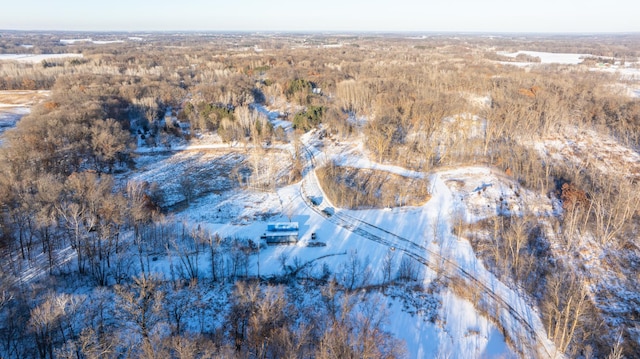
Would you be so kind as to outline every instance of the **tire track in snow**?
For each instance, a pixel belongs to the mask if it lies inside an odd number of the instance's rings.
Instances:
[[[527,304],[524,300],[490,273],[484,273],[485,279],[467,270],[454,261],[424,246],[385,229],[343,212],[336,212],[329,214],[324,210],[333,207],[322,190],[314,170],[317,165],[313,151],[303,141],[302,148],[305,152],[308,163],[305,167],[302,183],[300,189],[300,195],[307,207],[325,218],[330,222],[364,238],[401,251],[408,256],[437,272],[441,272],[449,279],[463,278],[467,280],[469,285],[481,290],[485,294],[496,304],[496,320],[504,326],[508,324],[499,320],[500,312],[499,308],[504,308],[510,316],[526,330],[539,345],[534,345],[532,349],[547,357],[563,357],[557,353],[553,344],[548,338],[540,319]],[[433,186],[434,191],[443,201],[445,213],[449,213],[453,209],[452,200],[453,196],[450,190],[439,177],[435,174]],[[317,206],[312,203],[311,196],[321,196],[323,200],[321,205]]]

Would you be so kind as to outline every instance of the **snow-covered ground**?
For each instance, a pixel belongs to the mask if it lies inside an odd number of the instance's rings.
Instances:
[[[610,73],[615,74],[622,80],[627,81],[633,81],[637,82],[640,81],[640,68],[631,67],[611,66],[609,67],[602,67],[592,68],[591,71],[597,71]],[[635,90],[635,96],[638,97],[638,87]]]
[[[391,296],[384,297],[390,321],[387,328],[406,343],[409,358],[512,358],[518,357],[505,344],[504,335],[485,317],[477,315],[476,310],[472,302],[460,298],[448,291],[445,291],[435,298],[441,301],[441,308],[437,311],[436,322],[431,322],[427,312],[410,313],[411,308],[404,302]]]
[[[24,116],[30,113],[31,108],[34,104],[44,100],[50,96],[50,91],[44,90],[33,91],[25,90],[11,90],[7,91],[0,91],[0,136],[7,130],[14,127],[19,120]],[[2,140],[0,139],[0,145]]]
[[[573,64],[573,65],[581,63],[585,58],[595,56],[588,54],[563,53],[537,52],[539,51],[518,51],[513,53],[505,52],[497,52],[498,55],[515,58],[521,54],[540,58],[542,64],[550,64],[554,63],[559,64]],[[522,63],[530,65],[537,63]],[[517,63],[511,63],[509,62],[505,64],[519,64]]]
[[[337,157],[340,164],[361,168],[382,170],[414,178],[427,177],[431,183],[432,198],[424,206],[387,209],[349,210],[337,208],[328,200],[319,185],[312,166],[308,163],[302,182],[269,190],[242,189],[229,180],[231,169],[244,160],[248,153],[217,144],[201,144],[194,146],[172,146],[171,151],[159,154],[140,150],[134,180],[156,182],[167,188],[165,201],[172,205],[183,199],[180,178],[191,177],[198,184],[195,200],[171,215],[190,226],[203,228],[227,238],[245,238],[258,241],[269,222],[294,221],[299,225],[299,243],[287,246],[269,246],[250,258],[249,272],[264,277],[283,273],[283,262],[292,266],[314,262],[308,269],[317,275],[324,264],[339,278],[349,263],[357,257],[364,272],[370,273],[367,284],[382,284],[385,259],[390,258],[395,274],[403,260],[413,260],[418,269],[418,283],[421,288],[431,288],[425,292],[399,293],[393,286],[382,298],[389,315],[388,330],[405,341],[411,358],[449,357],[460,358],[482,357],[553,356],[554,346],[547,338],[537,311],[516,292],[502,283],[486,269],[467,240],[454,235],[453,226],[458,218],[472,222],[504,212],[521,213],[526,203],[528,211],[546,215],[552,211],[551,204],[522,189],[504,175],[486,167],[466,167],[427,174],[378,163],[367,158],[359,145],[337,145],[339,149],[351,151]],[[318,163],[337,156],[332,150],[323,152],[313,145],[318,143],[318,132],[302,136],[303,144]],[[152,270],[170,277],[175,258],[159,255],[150,265]],[[264,114],[274,121],[283,121],[266,109]],[[208,273],[207,260],[202,260],[201,272]],[[318,205],[310,203],[309,197],[321,198]],[[65,248],[64,262],[70,262],[69,250]],[[314,242],[322,242],[326,246],[307,246]],[[460,293],[479,293],[465,298]],[[457,291],[450,287],[455,280]],[[25,281],[38,275],[31,273]]]
[[[589,54],[565,53],[555,53],[531,51],[518,51],[512,53],[501,51],[496,54],[503,56],[514,58],[521,54],[540,58],[541,62],[509,62],[499,61],[500,64],[515,66],[523,68],[527,68],[540,65],[551,64],[578,65],[588,58],[603,58]],[[602,64],[589,68],[589,71],[610,73],[618,76],[622,81],[640,81],[640,68],[637,67],[638,63],[629,62],[622,64],[618,60],[613,64]],[[636,86],[630,86],[628,90],[628,95],[632,97],[640,97],[640,89]]]
[[[84,56],[82,54],[68,53],[63,54],[0,54],[0,61],[8,61],[6,60],[28,63],[38,63],[44,60],[60,59],[73,58],[81,58]]]
[[[438,321],[432,323],[418,310],[412,315],[403,312],[397,300],[387,298],[389,307],[393,314],[389,329],[407,342],[411,357],[431,357],[445,354],[454,357],[473,357],[498,355],[515,356],[513,349],[508,346],[500,328],[504,328],[519,352],[544,356],[552,352],[553,345],[546,337],[538,314],[518,294],[501,283],[486,270],[468,242],[452,234],[452,224],[458,216],[472,222],[502,212],[522,212],[527,201],[527,210],[543,214],[552,213],[552,204],[533,200],[537,196],[521,189],[505,176],[484,167],[472,167],[445,171],[431,176],[433,197],[425,206],[358,211],[335,208],[324,196],[313,171],[308,171],[303,182],[270,192],[233,189],[222,193],[211,193],[200,198],[175,216],[193,225],[199,225],[224,237],[258,240],[269,222],[293,220],[299,224],[300,243],[290,246],[269,246],[253,259],[251,271],[262,276],[282,273],[282,259],[287,258],[290,264],[314,262],[319,266],[325,264],[338,274],[355,254],[368,264],[374,283],[382,280],[382,263],[392,249],[395,254],[394,267],[398,267],[403,257],[419,256],[430,268],[423,267],[423,286],[429,286],[435,278],[434,268],[450,263],[481,283],[492,291],[492,295],[510,308],[495,311],[491,320],[483,316],[474,304],[445,289],[433,295],[442,304],[438,312]],[[426,174],[376,163],[359,153],[359,156],[344,156],[341,164],[362,168],[383,170],[406,176],[419,177]],[[312,233],[327,246],[309,248]],[[308,201],[309,196],[323,199],[315,209]],[[328,217],[319,210],[332,207],[336,214]],[[154,267],[162,272],[167,266],[158,260]],[[533,350],[523,337],[540,345]],[[309,151],[319,157],[324,154],[310,146]],[[169,167],[158,167],[157,173],[167,173]],[[312,143],[311,135],[302,139]]]
[[[67,45],[73,45],[77,43],[91,43],[100,45],[101,44],[123,43],[126,41],[122,40],[93,40],[90,38],[85,38],[83,39],[62,39],[61,38],[60,43]]]
[[[135,162],[138,167],[138,173],[130,177],[131,180],[152,183],[157,183],[162,190],[162,205],[171,207],[182,202],[187,194],[184,190],[185,180],[189,180],[188,185],[192,186],[190,193],[196,198],[211,193],[219,193],[230,189],[233,185],[232,170],[245,159],[245,155],[232,150],[222,151],[217,151],[213,149],[205,151],[199,150],[179,152],[167,152],[160,154],[152,154],[138,157]]]
[[[283,120],[280,112],[271,110],[264,106],[259,104],[255,104],[251,106],[251,107],[267,118],[275,127],[282,127],[286,131],[292,130],[292,123],[289,121]]]
[[[346,166],[363,169],[369,169],[383,171],[396,174],[401,176],[413,178],[424,178],[425,173],[409,170],[398,166],[376,163],[365,157],[361,156],[342,156],[334,160],[336,164],[342,166]]]
[[[303,263],[315,261],[317,271],[322,264],[327,264],[333,273],[340,273],[352,256],[356,255],[367,264],[372,276],[372,282],[379,283],[382,279],[381,267],[384,259],[390,252],[389,246],[371,241],[343,227],[329,221],[323,216],[309,207],[302,198],[300,183],[280,189],[275,193],[244,191],[234,191],[227,195],[209,195],[177,215],[191,223],[197,223],[213,232],[229,237],[249,238],[255,240],[265,231],[267,222],[292,220],[299,223],[300,242],[296,245],[286,246],[270,246],[262,250],[259,256],[252,259],[251,271],[256,274],[259,268],[261,277],[282,273],[281,261],[284,256],[292,263],[296,261]],[[503,354],[507,357],[515,357],[514,352],[507,346],[505,338],[493,322],[476,311],[472,302],[458,297],[446,289],[432,295],[431,300],[442,304],[437,310],[437,321],[431,322],[433,313],[425,312],[426,308],[410,306],[396,298],[385,297],[390,316],[388,329],[396,336],[406,341],[410,358],[448,356],[461,358],[499,355]],[[425,213],[421,208],[409,209],[397,209],[390,212],[382,210],[369,210],[364,217],[379,224],[386,223],[388,227],[398,227],[392,222],[397,221],[398,225],[407,229],[409,223],[413,222],[428,228],[428,221],[418,218]],[[435,278],[433,272],[424,268],[423,286],[428,286]],[[316,241],[325,243],[326,247],[307,247],[312,233],[316,233]],[[397,270],[403,257],[400,251],[396,251],[394,265]],[[239,222],[224,218],[227,214],[243,220]],[[157,261],[158,271],[166,267]],[[419,229],[415,234],[422,238]]]
[[[25,115],[29,113],[30,109],[23,107],[4,107],[0,103],[0,136],[7,130],[11,128],[15,127],[16,123]],[[0,137],[0,145],[2,140]]]
[[[280,188],[276,191],[263,191],[232,189],[203,195],[183,210],[175,214],[178,219],[229,238],[246,238],[257,241],[269,222],[294,221],[299,223],[299,243],[291,246],[268,246],[257,256],[253,256],[250,271],[263,277],[282,273],[282,259],[287,258],[289,264],[314,262],[316,272],[325,263],[333,273],[341,273],[349,261],[355,256],[368,266],[373,284],[382,282],[382,262],[391,252],[394,256],[393,265],[396,271],[403,259],[402,246],[375,242],[340,221],[331,221],[318,210],[333,205],[324,197],[320,208],[310,208],[306,198],[311,187],[323,197],[313,171],[308,171],[306,176],[313,179],[311,186],[300,183]],[[419,304],[409,305],[395,295],[384,297],[391,315],[388,329],[398,337],[406,341],[410,357],[427,357],[449,356],[453,357],[516,356],[495,321],[480,314],[471,302],[443,287],[429,295],[429,303],[439,303],[435,315]],[[447,254],[468,266],[480,266],[468,242],[464,241],[464,250],[459,250],[452,244],[460,241],[452,237],[446,223],[454,211],[449,200],[441,196],[422,207],[357,211],[337,210],[336,217],[348,220],[352,217],[373,224],[368,230],[375,236],[386,236],[388,232],[397,233],[422,246]],[[184,147],[189,152],[160,155],[142,155],[138,160],[141,179],[149,181],[171,182],[177,173],[185,173],[181,163],[192,163],[194,155],[201,159],[197,149],[207,149],[202,143],[199,147]],[[383,170],[410,177],[423,177],[425,174],[393,166],[378,164],[355,152],[353,156],[345,156],[345,163],[355,167]],[[436,276],[434,271],[422,266],[422,286],[427,287],[433,283]],[[152,269],[163,273],[169,270],[168,258],[152,262]],[[312,233],[316,234],[316,242],[324,242],[326,246],[310,247]],[[319,156],[321,152],[309,145],[311,152]],[[444,182],[440,181],[438,186],[445,196]],[[312,136],[308,135],[302,141],[313,142]],[[499,323],[505,327],[514,327],[518,325]],[[175,196],[181,197],[177,190]]]
[[[538,142],[525,143],[536,148],[543,158],[550,158],[551,160],[572,163],[577,168],[594,168],[603,173],[609,173],[616,172],[625,177],[632,178],[640,178],[640,153],[622,145],[615,139],[592,130],[581,129],[574,127],[564,127]],[[595,147],[598,151],[592,151]]]

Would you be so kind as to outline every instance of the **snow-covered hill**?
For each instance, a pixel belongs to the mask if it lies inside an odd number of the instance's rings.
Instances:
[[[283,260],[291,265],[313,262],[315,270],[324,267],[335,273],[343,272],[356,257],[369,278],[361,285],[383,285],[385,261],[390,260],[395,273],[405,261],[411,261],[419,274],[417,288],[428,288],[425,293],[399,294],[392,289],[382,297],[391,314],[388,329],[407,342],[411,357],[431,357],[445,355],[455,357],[476,357],[502,355],[508,357],[520,355],[542,357],[554,355],[553,343],[547,338],[538,313],[533,305],[493,276],[476,256],[469,242],[453,233],[453,227],[458,219],[472,222],[501,213],[521,213],[524,209],[551,216],[553,208],[548,199],[522,189],[505,175],[494,169],[479,166],[445,170],[429,174],[376,163],[351,147],[348,153],[319,151],[314,145],[319,141],[316,133],[303,138],[310,160],[303,182],[279,188],[276,192],[235,189],[202,195],[176,215],[192,225],[196,225],[227,238],[248,238],[257,241],[269,222],[291,220],[299,224],[300,242],[291,246],[268,246],[252,259],[251,272],[266,277],[282,273]],[[409,177],[428,177],[431,182],[432,199],[423,206],[388,209],[352,210],[336,208],[323,193],[315,175],[313,164],[323,163],[330,159],[355,167],[382,170]],[[138,178],[151,181],[156,179],[154,173],[161,173],[169,179],[180,169],[169,164],[185,155],[177,153],[162,162],[152,161],[153,167],[141,167]],[[151,266],[153,270],[164,272],[169,267],[160,259]],[[315,241],[325,243],[320,247],[308,246]],[[181,148],[190,152],[207,147]]]

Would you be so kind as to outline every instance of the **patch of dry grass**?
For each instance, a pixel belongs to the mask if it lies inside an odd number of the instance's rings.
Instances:
[[[31,106],[44,100],[48,99],[50,91],[33,91],[21,90],[19,91],[0,91],[0,104],[15,106]]]
[[[410,206],[424,205],[430,198],[428,179],[407,177],[384,171],[341,166],[329,165],[316,170],[318,178],[325,192],[331,201],[340,207],[353,209]]]

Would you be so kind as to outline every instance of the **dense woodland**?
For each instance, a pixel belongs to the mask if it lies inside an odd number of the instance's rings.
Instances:
[[[527,50],[585,53],[637,63],[640,53],[640,39],[630,36],[601,41],[586,37],[504,38],[434,36],[421,39],[369,36],[148,35],[143,41],[97,45],[90,43],[60,44],[65,35],[9,33],[0,36],[0,53],[82,53],[84,57],[29,63],[0,61],[0,90],[52,90],[48,100],[37,105],[6,134],[0,150],[0,358],[204,357],[279,358],[286,357],[341,358],[387,358],[404,356],[403,345],[383,330],[384,314],[376,309],[376,303],[358,298],[358,288],[413,282],[418,271],[410,262],[378,283],[367,277],[365,259],[354,257],[340,274],[282,258],[282,277],[264,279],[250,274],[248,258],[257,254],[257,244],[245,238],[227,239],[171,220],[170,209],[162,206],[162,184],[129,181],[137,138],[151,146],[191,138],[196,134],[217,133],[223,141],[253,144],[256,151],[264,151],[269,144],[296,142],[253,110],[254,102],[282,109],[299,134],[321,127],[335,141],[360,139],[373,160],[427,173],[456,165],[483,164],[499,169],[523,187],[561,201],[561,215],[543,220],[532,215],[499,216],[482,223],[461,223],[456,234],[471,241],[478,254],[499,278],[519,289],[540,309],[548,334],[560,351],[571,357],[637,356],[640,351],[637,328],[640,282],[636,264],[640,261],[638,173],[604,171],[593,164],[552,161],[528,144],[568,128],[596,131],[636,151],[640,148],[640,102],[617,90],[624,81],[612,73],[589,71],[587,65],[543,65],[524,69],[499,63],[496,51]],[[328,167],[319,171],[335,202],[353,208],[415,205],[428,199],[428,184],[416,180],[407,191],[414,200],[400,200],[388,194],[403,187],[369,175],[362,181],[346,169]],[[580,262],[580,252],[588,245],[603,250],[606,271],[621,276],[618,288],[632,296],[626,300],[599,283]],[[149,270],[149,262],[160,252],[171,251],[182,263],[173,278],[163,278]],[[25,259],[44,264],[48,273],[37,281],[22,283]],[[300,155],[290,157],[288,183],[300,180],[302,165]],[[188,133],[163,119],[167,110],[191,127]],[[212,271],[204,274],[198,267],[198,252],[206,253]],[[73,265],[61,263],[65,247],[73,251]],[[213,290],[226,293],[222,304],[207,293]],[[614,298],[630,307],[606,306]],[[252,167],[250,156],[240,166]],[[467,121],[442,121],[463,116]],[[183,187],[194,185],[185,177]]]

